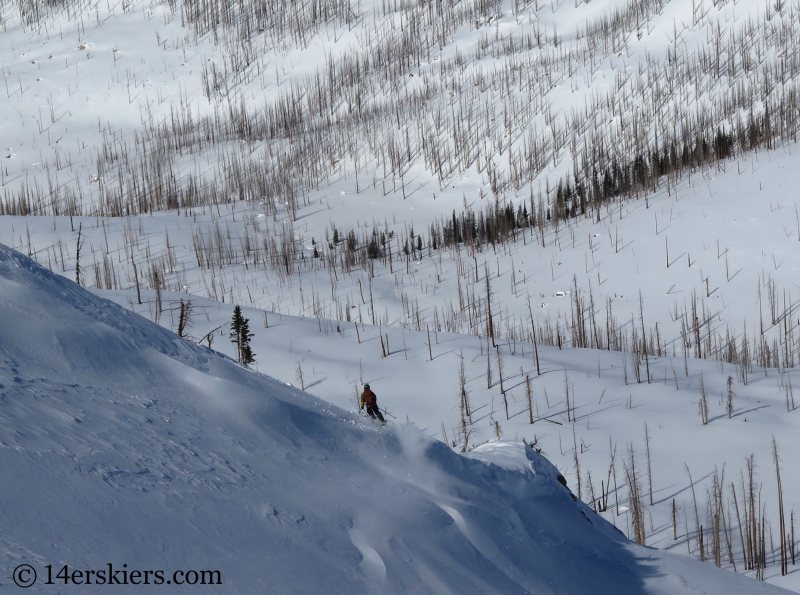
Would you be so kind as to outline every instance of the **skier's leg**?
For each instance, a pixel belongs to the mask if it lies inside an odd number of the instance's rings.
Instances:
[[[376,405],[374,410],[376,414],[378,419],[383,423],[385,423],[384,417],[377,406]]]
[[[371,405],[367,405],[366,407],[366,411],[369,416],[373,419],[375,419],[375,410],[373,406]]]

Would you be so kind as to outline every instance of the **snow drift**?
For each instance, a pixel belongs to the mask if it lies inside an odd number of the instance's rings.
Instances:
[[[44,269],[18,253],[0,245],[0,554],[3,560],[0,585],[13,586],[13,569],[27,563],[39,572],[39,580],[28,592],[55,592],[60,588],[45,584],[47,566],[85,571],[107,567],[162,570],[168,579],[176,570],[218,570],[224,587],[195,585],[196,592],[256,593],[533,593],[540,594],[737,593],[786,592],[676,555],[635,546],[557,483],[557,470],[544,458],[522,444],[492,443],[465,458],[424,437],[412,427],[379,428],[293,388],[247,370],[213,351],[194,345]],[[53,581],[67,592],[98,591],[101,587],[63,587],[63,581]],[[115,591],[137,593],[152,586],[115,586]]]

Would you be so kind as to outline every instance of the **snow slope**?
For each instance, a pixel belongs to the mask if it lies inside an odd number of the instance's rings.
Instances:
[[[382,430],[317,399],[245,369],[207,349],[196,346],[42,268],[20,254],[0,246],[0,477],[0,555],[4,561],[0,584],[10,586],[12,569],[25,562],[38,570],[41,580],[31,592],[57,592],[56,587],[41,585],[47,564],[85,570],[128,564],[127,569],[220,570],[226,593],[321,593],[778,593],[782,590],[702,565],[686,558],[631,544],[555,482],[556,471],[544,458],[518,444],[479,449],[469,459],[421,436],[412,426]],[[502,467],[477,460],[505,462]],[[73,585],[64,592],[83,592]]]
[[[431,5],[370,0],[297,3],[289,12],[281,2],[185,2],[66,0],[55,2],[33,1],[0,6],[0,65],[7,97],[0,107],[4,160],[0,176],[6,203],[30,200],[30,213],[124,213],[162,209],[247,198],[266,201],[274,212],[314,205],[336,208],[323,219],[349,226],[355,217],[382,220],[416,215],[417,225],[492,194],[518,203],[534,193],[553,200],[554,181],[583,166],[604,169],[614,157],[626,163],[648,149],[760,118],[768,108],[777,127],[778,106],[795,102],[800,72],[796,49],[798,2],[690,2],[686,0],[604,0],[589,2],[454,1]],[[797,139],[796,118],[784,137]]]
[[[646,510],[646,544],[701,558],[697,525],[703,526],[707,561],[711,564],[714,483],[724,486],[725,521],[734,564],[726,552],[721,562],[726,569],[743,573],[742,538],[738,526],[748,507],[744,504],[742,480],[747,478],[747,459],[753,456],[757,494],[772,532],[778,527],[778,499],[771,444],[775,438],[781,461],[785,515],[797,517],[800,480],[795,471],[800,449],[796,439],[799,409],[786,410],[792,387],[799,384],[797,372],[756,369],[746,385],[737,380],[735,366],[690,358],[650,357],[651,382],[647,383],[645,363],[641,364],[642,383],[635,381],[631,354],[612,351],[539,346],[540,377],[530,344],[498,339],[503,361],[502,385],[494,352],[491,358],[491,381],[487,383],[486,342],[484,338],[431,331],[429,349],[427,333],[395,328],[294,317],[243,307],[254,334],[255,369],[292,384],[339,407],[356,411],[356,397],[363,381],[371,383],[388,418],[396,424],[411,420],[425,435],[444,441],[461,451],[466,438],[469,449],[493,439],[498,429],[506,439],[535,441],[587,504],[601,498],[604,483],[609,507],[601,515],[633,537],[626,466],[630,464],[629,449],[634,452]],[[175,328],[178,299],[191,299],[195,309],[190,334],[198,338],[230,321],[233,306],[180,293],[163,292],[163,325]],[[800,572],[792,565],[788,577],[780,577],[777,542],[768,542],[766,580],[799,591]],[[148,317],[156,300],[152,291],[143,292],[140,306],[130,291],[92,290]],[[460,369],[462,358],[470,411],[464,426],[460,423]],[[213,348],[229,355],[236,354],[225,332],[213,332]],[[710,422],[704,426],[697,410],[703,389],[707,394]],[[727,378],[734,378],[731,417],[726,412]],[[529,412],[525,380],[529,377],[532,392]],[[676,508],[677,539],[673,531],[673,501]],[[566,383],[572,415],[567,414]],[[389,355],[382,357],[381,336]],[[507,416],[501,385],[509,404]],[[649,449],[652,466],[648,469],[646,453]]]
[[[726,470],[728,527],[734,558],[742,554],[731,504],[748,456],[754,454],[769,534],[767,579],[800,591],[800,574],[775,577],[776,490],[769,450],[773,436],[780,446],[787,516],[799,507],[797,408],[789,401],[795,374],[796,252],[796,116],[775,150],[746,153],[665,182],[646,201],[604,203],[598,218],[577,218],[526,230],[512,245],[430,251],[427,229],[455,211],[494,203],[551,207],[557,179],[581,165],[601,168],[658,144],[759,118],[797,100],[799,3],[675,0],[387,2],[295,2],[290,14],[280,2],[28,0],[0,3],[0,66],[7,96],[0,104],[0,200],[7,211],[48,217],[0,216],[0,239],[71,280],[79,263],[83,285],[157,321],[155,286],[162,285],[166,306],[159,323],[174,330],[178,299],[191,299],[196,308],[191,334],[198,338],[230,320],[230,303],[241,303],[254,323],[257,370],[299,385],[336,406],[353,408],[353,385],[370,379],[395,417],[417,423],[426,438],[405,437],[387,448],[440,435],[457,448],[490,440],[500,425],[505,437],[533,437],[588,503],[590,479],[606,479],[612,444],[617,445],[615,507],[601,514],[630,533],[624,464],[626,446],[636,451],[642,478],[645,426],[650,432],[655,500],[648,508],[647,544],[699,555],[697,522],[710,529],[713,470]],[[135,324],[123,333],[129,349],[99,340],[67,314],[38,339],[26,329],[10,335],[16,352],[53,369],[63,396],[64,426],[85,424],[83,399],[111,399],[106,448],[93,441],[68,447],[68,458],[119,448],[127,454],[81,469],[92,482],[142,482],[150,494],[168,493],[147,483],[182,481],[168,456],[183,457],[209,487],[266,470],[243,455],[221,462],[186,439],[164,447],[124,443],[124,424],[173,429],[186,408],[211,418],[173,358],[153,355],[149,329],[139,344]],[[571,292],[592,293],[597,321],[614,317],[627,337],[638,321],[662,336],[668,357],[651,357],[653,383],[634,384],[630,354],[542,347],[543,376],[536,378],[526,330],[529,318],[566,329],[572,316]],[[694,295],[713,351],[729,335],[789,344],[785,369],[753,367],[749,383],[739,383],[736,366],[680,358]],[[367,241],[373,232],[386,233],[395,259],[344,266],[345,242],[333,245],[333,227]],[[487,341],[457,333],[485,334],[484,273],[491,275],[495,322],[504,365],[486,360]],[[364,576],[378,576],[385,551],[357,535],[344,543],[355,543]],[[457,376],[462,354],[474,413],[464,433],[459,428]],[[476,452],[517,469],[529,465],[525,456],[482,446]],[[176,345],[168,334],[160,351],[218,362],[212,353]],[[533,378],[535,414],[552,420],[529,423],[524,387],[527,375]],[[201,377],[202,394],[229,404],[231,391]],[[712,415],[703,426],[697,412],[703,378]],[[736,376],[734,415],[725,415],[726,379]],[[424,251],[403,258],[401,250],[416,235],[426,242]],[[212,348],[230,354],[227,338],[219,331]],[[198,436],[209,428],[197,422],[177,434]],[[670,504],[677,501],[678,539],[673,539]],[[224,22],[201,23],[212,4]],[[171,525],[159,517],[151,534],[167,533]],[[175,399],[163,400],[163,368]],[[276,256],[288,246],[295,260],[288,266]],[[36,320],[51,320],[58,308],[45,307]],[[578,418],[568,419],[565,387]],[[26,326],[24,316],[13,316],[4,325]],[[227,508],[205,505],[203,519]],[[255,19],[252,4],[272,7]],[[53,416],[31,410],[39,424]],[[511,415],[503,411],[503,379]]]

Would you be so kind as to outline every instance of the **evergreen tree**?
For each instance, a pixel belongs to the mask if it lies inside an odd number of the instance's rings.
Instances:
[[[185,303],[182,298],[180,301],[180,311],[177,332],[180,337],[184,337],[186,334],[186,330],[192,325],[191,320],[191,315],[193,307],[192,303],[189,299]]]
[[[237,358],[239,362],[246,365],[255,362],[254,355],[250,346],[250,340],[254,335],[249,332],[249,319],[243,318],[240,306],[236,304],[231,324],[231,333],[230,335],[231,341],[237,345]]]

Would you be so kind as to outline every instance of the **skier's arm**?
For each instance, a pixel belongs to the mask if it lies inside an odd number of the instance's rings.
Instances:
[[[365,393],[362,392],[361,396],[360,397],[360,409],[363,409],[365,405]]]

